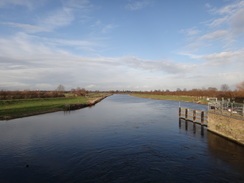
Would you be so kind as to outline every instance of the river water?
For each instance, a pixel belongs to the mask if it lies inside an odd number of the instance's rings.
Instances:
[[[244,147],[227,140],[210,132],[198,125],[178,119],[178,112],[179,102],[138,98],[127,95],[114,95],[105,99],[93,107],[69,112],[58,112],[0,122],[0,182],[108,182],[125,183],[132,182],[210,182],[244,182]],[[207,106],[181,102],[181,106],[205,111]]]

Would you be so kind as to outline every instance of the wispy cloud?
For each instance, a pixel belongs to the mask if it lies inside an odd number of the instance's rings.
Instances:
[[[119,25],[111,24],[105,24],[100,20],[96,20],[90,27],[97,32],[104,34],[109,33],[113,30],[119,27]]]
[[[244,33],[244,17],[243,19],[244,15],[244,7],[243,5],[242,9],[241,9],[234,14],[231,18],[230,27],[231,25],[231,30],[234,35],[239,35],[239,34],[243,35]]]
[[[10,56],[13,55],[18,58],[20,58],[24,56],[28,56],[35,55],[40,58],[42,55],[65,54],[68,52],[65,48],[69,47],[72,48],[70,52],[77,50],[79,50],[80,53],[83,49],[83,51],[87,52],[91,51],[92,53],[95,48],[99,48],[100,46],[98,43],[86,40],[77,40],[65,39],[51,38],[41,37],[33,35],[31,35],[21,32],[18,33],[10,37],[2,38],[0,38],[0,55]]]
[[[206,65],[213,66],[222,66],[227,64],[234,63],[237,65],[239,63],[243,63],[244,53],[244,49],[239,49],[241,50],[232,51],[228,51],[222,52],[206,55],[199,57],[199,58],[207,61],[206,64]]]
[[[207,25],[210,27],[214,28],[219,26],[229,21],[229,17],[227,16],[223,16],[225,17],[216,18],[210,21],[208,21]]]
[[[152,5],[153,1],[152,3],[152,0],[128,0],[128,2],[126,6],[125,5],[126,9],[131,10],[133,11],[142,9]]]
[[[88,7],[92,7],[92,3],[91,5],[90,0],[65,0],[67,1],[62,1],[63,5],[66,7],[77,9],[81,9],[85,10],[83,9],[88,9]]]
[[[244,57],[244,49],[238,49],[240,50],[229,51],[225,51],[209,54],[202,54],[202,55],[187,53],[181,53],[181,54],[186,56],[195,60],[204,61],[201,63],[205,66],[222,66],[227,65],[233,63],[237,64],[235,65],[241,64],[243,63],[244,65],[243,61],[242,61]]]
[[[205,25],[201,32],[197,32],[195,35],[194,29],[187,29],[183,32],[187,35],[189,43],[186,47],[186,49],[194,51],[212,46],[214,46],[217,42],[221,43],[219,47],[220,50],[232,50],[233,45],[237,42],[238,37],[244,35],[244,1],[235,1],[235,2],[224,6],[219,8],[215,8],[209,4],[206,6],[210,11],[213,18],[206,22],[201,24],[201,27]],[[198,30],[197,26],[195,29]]]
[[[91,58],[74,55],[66,50],[63,50],[55,45],[68,45],[81,47],[85,47],[91,43],[83,41],[52,39],[43,41],[43,38],[40,38],[23,33],[19,33],[11,38],[0,38],[0,54],[5,56],[0,58],[0,86],[3,88],[8,88],[23,89],[27,89],[30,87],[38,89],[38,86],[47,87],[41,89],[54,89],[57,84],[61,83],[67,87],[82,86],[80,87],[90,86],[103,88],[102,84],[114,86],[114,88],[118,87],[123,88],[127,82],[131,87],[135,81],[141,88],[143,81],[149,82],[148,75],[154,75],[154,73],[159,73],[169,75],[173,75],[186,74],[196,66],[188,64],[180,64],[165,60],[147,60],[133,56],[112,58],[113,57],[105,57]],[[84,81],[79,78],[86,78]],[[148,73],[144,77],[143,73]],[[136,72],[138,75],[134,76]],[[116,80],[117,84],[113,82]]]
[[[225,25],[227,25],[229,28],[230,33],[234,36],[244,32],[244,18],[243,20],[244,12],[244,1],[237,1],[237,2],[229,4],[220,8],[216,9],[217,8],[211,9],[211,12],[215,15],[217,15],[218,16],[207,23],[207,25],[208,25],[213,28]]]
[[[54,11],[53,11],[40,20],[38,24],[42,27],[44,27],[48,29],[49,30],[53,30],[57,28],[69,25],[74,19],[74,17],[72,9],[66,8],[61,8]]]
[[[101,32],[104,33],[108,33],[114,29],[118,27],[118,25],[109,24],[107,25],[106,25],[103,27]]]
[[[51,9],[53,10],[49,12],[47,8],[46,12],[37,16],[33,16],[32,18],[32,22],[30,23],[26,23],[10,21],[4,21],[0,22],[2,24],[21,29],[26,32],[31,33],[45,32],[49,32],[53,31],[58,28],[67,26],[74,22],[77,18],[78,23],[82,22],[84,20],[82,19],[87,19],[87,14],[88,12],[92,7],[91,3],[87,0],[69,0],[65,1],[61,1],[61,6],[60,6],[55,9]],[[11,8],[12,5],[17,6],[24,6],[31,9],[32,7],[39,7],[45,4],[48,5],[49,1],[41,1],[42,3],[35,2],[31,0],[1,0],[0,3],[0,8]],[[31,10],[27,13],[33,14]]]
[[[228,33],[228,31],[224,30],[217,30],[217,31],[209,33],[204,35],[199,38],[201,40],[214,40],[224,38]]]
[[[29,9],[34,9],[32,8],[36,7],[36,5],[40,3],[39,1],[39,3],[35,1],[29,0],[1,0],[0,3],[0,9],[1,7],[16,6],[23,6],[28,8]]]
[[[218,9],[212,9],[212,13],[213,11],[214,13],[222,15],[227,14],[227,15],[235,13],[238,9],[240,9],[244,7],[244,1],[242,0],[240,0],[222,7]]]
[[[21,29],[26,32],[34,33],[41,32],[49,32],[49,30],[43,27],[38,26],[29,24],[24,24],[12,22],[0,22],[0,24],[6,25],[17,28]]]
[[[195,36],[199,34],[200,33],[202,32],[198,29],[194,27],[194,28],[187,29],[179,31],[182,33],[185,33],[186,35],[192,37],[190,36]]]

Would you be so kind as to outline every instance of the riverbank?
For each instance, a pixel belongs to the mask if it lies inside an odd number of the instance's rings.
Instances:
[[[9,100],[1,100],[0,103],[0,120],[9,120],[11,119],[25,117],[30,116],[47,113],[59,111],[72,110],[74,110],[94,105],[111,94],[107,93],[91,93],[85,96],[71,97],[47,98],[25,99]]]
[[[144,94],[140,94],[132,93],[129,95],[136,97],[146,98],[162,100],[170,100],[181,101],[195,103],[203,104],[207,105],[207,100],[204,99],[199,97],[189,96],[185,96],[169,95],[160,95]]]

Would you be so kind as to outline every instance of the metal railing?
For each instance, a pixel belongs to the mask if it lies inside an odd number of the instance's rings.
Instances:
[[[208,102],[208,107],[209,111],[219,113],[226,115],[240,117],[244,118],[244,103],[236,103],[235,101],[227,100],[221,99],[223,100],[217,101],[219,100],[213,100]]]

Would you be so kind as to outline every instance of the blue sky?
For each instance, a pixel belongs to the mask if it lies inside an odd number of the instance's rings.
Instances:
[[[214,87],[218,88],[223,84],[228,84],[233,90],[244,78],[244,0],[114,0],[41,0],[37,1],[29,0],[0,0],[0,89],[8,89],[53,90],[60,84],[64,85],[67,90],[78,87],[85,88],[89,90],[176,90],[177,88],[186,89]]]

